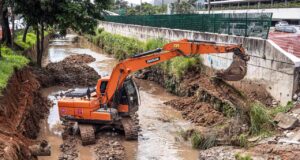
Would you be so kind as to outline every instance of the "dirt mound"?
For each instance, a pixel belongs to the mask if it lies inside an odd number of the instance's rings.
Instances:
[[[18,71],[16,70],[14,75],[10,79],[8,84],[6,88],[3,92],[3,96],[0,97],[0,153],[0,159],[32,159],[34,158],[30,153],[28,146],[34,143],[30,138],[36,138],[39,130],[39,123],[40,119],[44,118],[49,108],[49,104],[47,99],[43,99],[39,92],[40,85],[35,76],[30,68],[24,68]]]
[[[201,126],[209,126],[214,125],[223,121],[224,117],[222,113],[215,110],[213,108],[211,105],[205,102],[197,102],[195,97],[190,97],[186,98],[179,98],[165,103],[165,104],[170,105],[176,109],[182,111],[182,117],[190,120],[194,123]]]
[[[125,159],[125,149],[120,142],[120,139],[117,137],[109,135],[103,135],[103,133],[97,135],[98,140],[94,150],[96,154],[97,158],[97,160],[105,160],[110,159],[117,160],[121,160]]]
[[[71,64],[75,64],[86,63],[90,63],[95,61],[96,59],[93,57],[89,55],[85,54],[76,54],[78,55],[73,55],[65,58],[63,61],[68,63]]]
[[[88,63],[95,61],[93,57],[89,55],[84,54],[82,55],[72,55],[66,58],[62,61],[55,63],[51,63],[47,65],[44,69],[36,69],[36,74],[39,75],[38,79],[44,87],[46,87],[56,85],[73,86],[77,85],[84,86],[94,86],[97,82],[100,76],[98,74],[92,67],[88,66]]]

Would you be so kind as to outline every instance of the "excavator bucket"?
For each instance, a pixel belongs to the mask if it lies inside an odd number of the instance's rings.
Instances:
[[[235,50],[233,56],[233,61],[229,67],[225,70],[218,71],[216,74],[216,77],[223,80],[230,81],[237,81],[242,80],[245,76],[247,72],[247,61],[249,60],[249,56],[239,50]]]

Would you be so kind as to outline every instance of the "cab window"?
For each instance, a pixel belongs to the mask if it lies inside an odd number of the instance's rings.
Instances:
[[[100,87],[100,91],[102,95],[105,93],[108,82],[109,81],[102,81]]]

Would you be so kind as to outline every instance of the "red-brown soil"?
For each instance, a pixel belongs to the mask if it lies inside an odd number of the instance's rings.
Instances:
[[[210,126],[223,121],[225,117],[224,117],[222,113],[213,109],[213,107],[209,104],[205,102],[197,102],[195,98],[196,97],[186,97],[182,98],[179,98],[168,102],[165,104],[170,105],[177,110],[181,111],[183,118],[189,119],[192,122],[198,125],[203,126]]]
[[[34,144],[34,142],[32,139],[36,138],[39,130],[39,120],[47,114],[49,105],[48,100],[42,97],[38,91],[40,87],[40,85],[35,76],[30,68],[27,67],[23,69],[15,72],[15,74],[10,78],[9,82],[0,99],[0,155],[0,159],[35,159],[36,157],[32,156],[27,146]]]

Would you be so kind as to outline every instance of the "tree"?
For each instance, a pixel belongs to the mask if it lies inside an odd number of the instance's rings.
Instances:
[[[142,4],[135,7],[130,7],[127,9],[127,13],[125,14],[130,15],[148,15],[161,14],[166,13],[167,9],[167,5],[159,6],[155,6],[149,3],[142,3]]]
[[[194,11],[195,6],[194,5],[196,1],[194,0],[183,1],[178,0],[178,1],[173,3],[171,6],[172,8],[171,7],[172,12],[174,12],[178,14],[180,14],[193,13]]]
[[[44,50],[44,33],[45,29],[49,26],[58,26],[59,29],[64,32],[69,28],[70,28],[77,32],[82,33],[93,33],[95,28],[97,24],[97,19],[101,19],[101,11],[109,6],[111,0],[94,0],[94,2],[87,0],[30,0],[15,0],[16,6],[16,13],[22,14],[28,26],[32,26],[36,33],[36,41],[37,59],[37,63],[40,67],[42,59]]]
[[[8,2],[10,1],[1,0],[0,3],[0,19],[1,23],[0,21],[2,28],[2,43],[4,43],[9,46],[12,44],[11,32],[10,31],[8,17],[8,7],[9,3]]]

